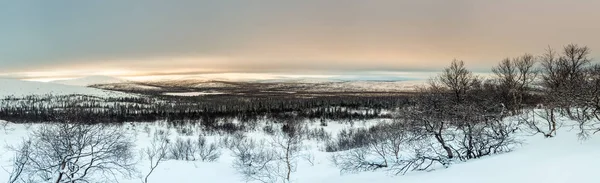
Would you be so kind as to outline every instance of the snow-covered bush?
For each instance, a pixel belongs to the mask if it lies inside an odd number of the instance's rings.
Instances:
[[[268,140],[257,141],[253,139],[242,136],[238,136],[235,142],[231,147],[232,154],[235,159],[232,166],[243,176],[246,181],[275,182],[292,182],[292,173],[296,172],[298,159],[304,154],[301,154],[303,137],[302,133],[303,129],[298,123],[287,123],[282,130],[274,135]]]
[[[233,162],[233,168],[237,170],[243,177],[245,181],[275,182],[277,178],[272,172],[273,172],[278,168],[275,163],[276,160],[275,153],[272,149],[268,148],[268,143],[265,141],[258,141],[248,138],[238,138],[231,146],[232,156],[235,158]]]
[[[213,143],[207,143],[205,136],[200,136],[196,139],[186,139],[179,137],[176,140],[169,149],[171,159],[180,160],[191,161],[195,161],[197,160],[209,162],[215,161],[219,158],[221,154],[217,144]]]
[[[369,144],[371,139],[369,137],[371,132],[367,129],[361,128],[351,129],[342,129],[334,140],[327,141],[325,149],[326,152],[334,152],[347,150],[357,148],[363,147]]]
[[[331,133],[327,132],[323,127],[315,129],[304,128],[306,129],[305,132],[306,139],[311,140],[315,140],[321,142],[327,142],[331,141],[332,137],[331,138]]]
[[[391,170],[393,174],[402,174],[414,170],[426,170],[434,164],[447,164],[447,160],[443,155],[437,154],[435,150],[430,148],[431,144],[425,136],[421,134],[413,133],[401,123],[395,123],[393,124],[381,124],[373,127],[368,131],[372,132],[367,137],[367,144],[361,147],[355,148],[346,151],[334,153],[331,157],[332,162],[340,169],[342,173],[355,173],[363,171],[371,171],[381,169]]]
[[[218,160],[218,159],[221,155],[220,149],[219,148],[216,143],[207,143],[206,141],[206,137],[202,136],[199,136],[196,142],[197,153],[198,159],[199,160],[206,162],[212,162]]]
[[[553,107],[542,106],[537,109],[526,109],[524,113],[519,115],[518,116],[519,123],[525,127],[524,130],[532,134],[540,134],[547,138],[555,137],[557,130],[561,127],[563,123],[556,118],[559,114],[559,110]]]
[[[76,182],[94,182],[99,179],[115,182],[114,178],[118,174],[129,178],[136,170],[133,162],[134,156],[132,151],[133,143],[132,138],[121,128],[116,128],[104,125],[94,125],[72,124],[60,123],[62,124],[45,124],[34,130],[27,141],[23,142],[21,148],[17,148],[18,152],[15,161],[22,166],[21,170],[13,173],[15,182],[55,182],[59,183]]]
[[[171,147],[169,148],[170,158],[176,160],[195,161],[194,153],[195,155],[196,153],[195,143],[190,139],[186,139],[179,137],[171,144]]]

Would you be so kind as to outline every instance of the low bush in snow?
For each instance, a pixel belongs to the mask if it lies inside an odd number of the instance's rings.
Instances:
[[[194,161],[198,160],[208,162],[216,161],[220,157],[221,153],[219,148],[218,148],[217,144],[213,143],[207,143],[205,136],[200,136],[196,139],[184,139],[180,137],[176,139],[176,141],[172,143],[169,149],[170,157],[171,159],[180,160],[190,161]]]

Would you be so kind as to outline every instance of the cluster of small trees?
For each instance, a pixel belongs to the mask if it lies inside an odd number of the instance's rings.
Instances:
[[[175,140],[169,149],[169,154],[171,159],[177,160],[194,161],[198,160],[208,162],[216,161],[220,156],[221,154],[218,147],[215,143],[207,143],[205,136],[200,136],[196,139],[184,139],[180,137]]]
[[[566,116],[577,122],[580,137],[584,138],[591,134],[600,130],[600,126],[598,126],[600,110],[599,99],[600,95],[600,65],[592,63],[589,57],[590,51],[589,47],[574,45],[569,45],[564,47],[562,53],[556,53],[553,49],[548,49],[546,54],[543,55],[540,60],[542,66],[541,79],[541,84],[544,94],[544,106],[542,107],[547,113],[546,118],[550,123],[550,131],[546,131],[546,135],[551,135],[556,132],[557,124],[557,113]]]
[[[134,142],[133,140],[134,134],[119,126],[104,124],[96,124],[92,125],[72,122],[68,123],[41,124],[22,142],[16,146],[10,147],[15,154],[12,160],[13,164],[8,183],[53,182],[59,183],[96,182],[103,179],[107,182],[117,182],[117,176],[131,178],[138,173]],[[150,164],[149,170],[142,179],[145,183],[161,162],[171,159],[176,160],[211,162],[216,160],[221,156],[220,148],[214,143],[208,143],[204,136],[200,136],[196,139],[186,139],[178,138],[173,142],[168,138],[170,133],[160,130],[155,132],[149,146],[140,150],[141,157],[148,159]]]
[[[411,101],[411,105],[401,108],[399,119],[391,124],[381,124],[371,128],[366,132],[357,131],[351,138],[340,136],[337,143],[339,147],[348,147],[352,150],[338,153],[333,158],[335,164],[339,166],[343,172],[367,171],[385,168],[391,170],[396,174],[405,173],[411,170],[425,170],[437,166],[448,166],[454,161],[459,160],[463,161],[489,155],[510,151],[514,145],[518,143],[512,136],[517,130],[516,124],[503,122],[503,118],[510,113],[506,106],[496,101],[499,95],[505,95],[510,92],[498,92],[499,84],[483,81],[466,69],[462,61],[455,60],[439,76],[431,80],[429,87],[421,88]],[[521,101],[525,94],[509,94],[516,96],[520,95],[518,100],[509,99],[511,101]],[[510,104],[514,112],[522,103]],[[339,135],[348,135],[343,132]],[[344,143],[344,139],[350,140]]]
[[[212,162],[217,160],[220,158],[221,154],[220,148],[214,143],[207,143],[206,137],[200,136],[196,139],[188,139],[184,140],[182,137],[177,138],[175,142],[171,142],[169,137],[170,135],[169,131],[159,130],[153,133],[153,137],[148,147],[142,149],[141,156],[147,158],[149,162],[149,170],[142,179],[144,183],[148,182],[149,178],[158,166],[165,160],[174,160],[195,161],[199,160],[205,162]]]
[[[437,77],[431,79],[428,86],[419,89],[408,105],[401,107],[399,119],[392,124],[383,124],[367,129],[341,132],[336,140],[327,145],[327,151],[342,151],[333,156],[334,163],[344,172],[369,171],[379,169],[388,169],[397,174],[413,170],[426,170],[438,166],[449,166],[454,161],[464,161],[489,155],[507,152],[520,143],[514,134],[522,129],[542,134],[546,137],[553,137],[561,124],[558,116],[565,116],[574,121],[579,128],[581,137],[600,131],[600,102],[600,66],[591,64],[588,48],[572,44],[564,47],[562,53],[558,54],[553,49],[548,49],[546,54],[538,57],[528,54],[511,59],[505,59],[492,69],[494,75],[490,78],[476,76],[466,68],[463,61],[455,60]],[[519,116],[519,121],[504,121],[507,116]]]
[[[296,171],[298,162],[302,155],[303,142],[307,137],[307,130],[299,123],[290,122],[286,124],[278,131],[271,135],[271,139],[256,140],[245,136],[241,134],[236,135],[234,141],[228,144],[234,158],[233,166],[243,177],[245,181],[274,182],[289,182],[293,181],[292,174]]]

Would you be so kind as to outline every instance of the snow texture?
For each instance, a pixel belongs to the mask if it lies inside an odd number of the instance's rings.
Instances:
[[[320,151],[316,142],[306,142],[308,149],[304,151],[314,154],[314,165],[310,165],[307,161],[300,160],[297,172],[292,175],[293,182],[308,183],[329,183],[333,182],[348,183],[387,182],[422,183],[456,182],[465,183],[529,183],[533,182],[556,183],[576,182],[581,183],[597,183],[596,171],[600,162],[597,156],[600,152],[600,138],[594,138],[580,142],[575,133],[565,129],[560,131],[558,137],[547,139],[540,136],[523,136],[526,144],[512,152],[456,164],[446,169],[440,169],[429,172],[412,172],[403,176],[392,176],[383,171],[369,172],[354,174],[340,174],[339,170],[330,163],[329,158],[330,154]],[[241,176],[230,166],[233,159],[225,149],[224,153],[218,161],[210,163],[197,161],[193,162],[168,160],[162,163],[151,176],[149,182],[178,182],[182,183],[207,182],[243,182]],[[10,158],[13,154],[3,147],[18,142],[30,132],[36,125],[31,126],[8,123],[5,130],[0,128],[0,144],[0,165],[5,169],[10,170]],[[137,133],[137,148],[141,149],[149,144],[150,138],[143,130],[146,126],[154,131],[158,129],[166,129],[166,125],[158,123],[139,123],[134,126],[126,125],[125,127]],[[344,128],[349,128],[349,125],[329,125],[327,131],[338,131]],[[143,173],[148,171],[147,160],[140,160],[139,170]],[[125,183],[137,183],[141,180],[133,178],[120,180]],[[8,172],[0,171],[0,180],[7,180]],[[264,134],[256,133],[250,133],[251,137],[256,138],[264,137]],[[219,136],[213,136],[208,138],[214,140]],[[173,136],[178,136],[175,132]]]
[[[108,91],[104,90],[91,88],[80,86],[73,86],[54,83],[37,82],[33,81],[27,81],[12,79],[0,79],[0,97],[12,96],[19,97],[33,95],[64,95],[77,94],[94,96],[103,97],[115,96],[119,96],[130,95],[120,92]]]

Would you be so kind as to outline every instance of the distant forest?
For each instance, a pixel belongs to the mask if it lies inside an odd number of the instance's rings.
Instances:
[[[343,121],[360,120],[379,118],[391,118],[390,113],[383,112],[409,103],[409,97],[405,95],[377,96],[321,96],[310,98],[275,97],[271,98],[259,97],[254,98],[219,96],[195,97],[175,97],[153,96],[110,98],[103,98],[81,95],[55,96],[47,96],[9,97],[0,100],[0,118],[19,123],[57,122],[104,123],[145,122],[164,120],[172,123],[193,122],[199,122],[205,125],[216,128],[217,122],[235,119],[242,122],[252,122],[264,118],[280,121],[291,118],[315,120],[339,120]]]

